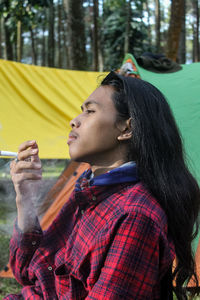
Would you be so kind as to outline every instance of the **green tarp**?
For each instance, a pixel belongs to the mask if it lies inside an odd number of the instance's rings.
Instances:
[[[166,97],[171,107],[180,130],[182,135],[185,151],[187,162],[190,169],[193,174],[196,178],[200,185],[200,63],[195,63],[187,65],[182,65],[182,70],[174,73],[162,74],[150,72],[144,69],[139,67],[139,71],[142,79],[147,81],[151,83],[160,89]],[[198,243],[200,236],[200,231],[193,243],[193,247],[194,251],[196,251]]]
[[[183,139],[188,164],[192,172],[195,176],[200,184],[200,63],[195,63],[187,65],[182,65],[182,70],[174,73],[162,74],[150,72],[144,69],[139,67],[141,78],[151,83],[157,87],[163,92],[167,99],[171,107],[178,125],[180,129]]]

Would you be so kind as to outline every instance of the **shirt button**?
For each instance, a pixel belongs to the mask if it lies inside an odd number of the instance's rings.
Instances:
[[[81,212],[82,216],[84,214],[84,210],[82,208]]]
[[[94,202],[96,200],[96,196],[93,196],[92,199]]]
[[[53,268],[50,266],[48,268],[49,271],[52,271]]]
[[[32,241],[32,244],[33,246],[36,245],[36,241]]]

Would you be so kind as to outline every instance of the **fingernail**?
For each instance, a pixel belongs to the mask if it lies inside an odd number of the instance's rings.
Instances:
[[[31,149],[31,154],[36,154],[38,150],[37,149],[33,149],[32,151]]]
[[[32,140],[28,142],[30,143],[28,144],[33,145],[36,141],[35,140]]]

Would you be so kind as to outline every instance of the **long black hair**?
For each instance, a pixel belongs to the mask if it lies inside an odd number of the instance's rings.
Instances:
[[[181,136],[170,108],[163,94],[155,87],[149,83],[140,79],[121,76],[112,71],[105,77],[101,83],[102,86],[107,85],[114,87],[113,100],[120,118],[126,119],[131,118],[131,125],[133,129],[133,134],[129,148],[128,159],[136,161],[138,168],[139,175],[142,181],[156,198],[167,215],[169,233],[174,241],[177,262],[175,270],[173,272],[173,278],[176,283],[174,289],[178,299],[187,299],[186,291],[184,287],[192,276],[198,286],[194,260],[192,252],[191,243],[197,233],[198,225],[197,219],[200,206],[200,190],[196,181],[186,166]]]

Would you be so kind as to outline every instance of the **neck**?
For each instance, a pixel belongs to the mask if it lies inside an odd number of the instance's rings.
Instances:
[[[91,169],[95,177],[96,176],[97,176],[105,173],[111,170],[120,166],[126,162],[123,160],[118,160],[113,163],[101,165],[103,164],[100,165],[96,164],[95,165],[91,165]]]

